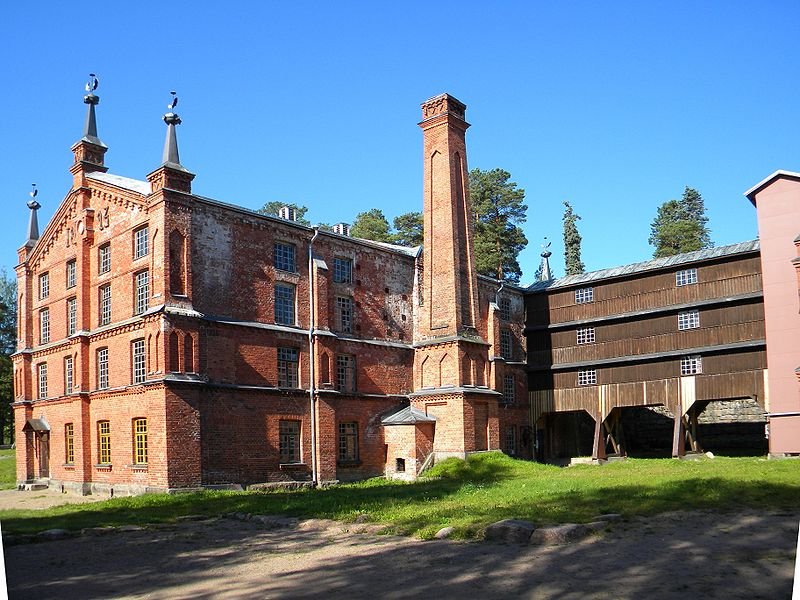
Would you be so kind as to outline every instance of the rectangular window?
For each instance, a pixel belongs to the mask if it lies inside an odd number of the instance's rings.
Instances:
[[[77,299],[74,297],[67,299],[67,335],[70,336],[75,334],[77,329]]]
[[[147,418],[138,418],[133,420],[134,450],[134,464],[139,465],[147,465],[148,461],[147,425]]]
[[[517,454],[515,453],[517,452],[516,427],[512,425],[506,427],[505,432],[505,450],[507,454],[512,456]]]
[[[595,342],[595,327],[581,327],[576,330],[577,344],[587,344]]]
[[[143,313],[147,310],[149,302],[149,271],[143,271],[136,274],[135,279],[136,299],[135,312],[136,316]]]
[[[109,357],[108,348],[101,348],[97,350],[97,389],[105,389],[109,387]]]
[[[110,272],[111,264],[110,243],[106,243],[98,248],[98,274],[104,274]]]
[[[689,269],[681,270],[676,272],[676,286],[682,286],[692,284],[696,284],[698,280],[697,275],[697,268],[691,268]]]
[[[295,389],[299,387],[298,374],[298,350],[294,348],[277,348],[278,364],[278,386],[284,388],[290,388]]]
[[[132,382],[135,384],[144,382],[146,373],[145,366],[145,342],[143,338],[138,340],[134,340],[131,344],[132,364]]]
[[[511,300],[506,297],[502,297],[499,301],[499,315],[501,320],[510,321],[511,319]]]
[[[286,464],[297,463],[301,463],[300,421],[281,420],[279,424],[279,444],[280,462]]]
[[[592,286],[587,288],[577,289],[575,292],[575,303],[588,303],[593,302],[593,290]]]
[[[66,288],[72,288],[76,286],[76,260],[71,260],[66,263]]]
[[[149,251],[149,228],[145,226],[134,231],[134,259],[138,259],[147,255]]]
[[[110,284],[99,287],[99,325],[101,326],[108,325],[111,321],[111,288]]]
[[[507,330],[501,330],[500,335],[500,354],[503,358],[510,359],[513,357],[513,344],[511,332]]]
[[[346,297],[336,297],[335,314],[336,326],[339,331],[345,333],[353,333],[353,299]]]
[[[64,391],[65,395],[73,393],[74,381],[74,364],[72,355],[64,358]]]
[[[276,284],[274,289],[275,301],[275,322],[279,324],[295,325],[295,290],[294,286],[282,284]]]
[[[38,386],[38,399],[46,399],[48,395],[47,374],[47,363],[41,363],[37,366]]]
[[[503,381],[503,401],[507,404],[513,404],[516,399],[516,394],[515,377],[512,375],[505,375]]]
[[[104,465],[111,463],[111,444],[110,421],[99,421],[97,425],[98,427],[98,463]]]
[[[276,242],[274,245],[274,267],[280,270],[293,273],[296,272],[295,255],[295,247],[291,244]]]
[[[589,385],[593,385],[597,384],[597,377],[595,369],[588,369],[584,370],[578,370],[578,385],[581,386]]]
[[[347,258],[335,257],[334,260],[333,281],[337,283],[352,283],[352,260]]]
[[[39,277],[39,299],[45,299],[49,297],[49,272],[45,272],[47,273],[42,273]]]
[[[74,425],[71,423],[67,423],[65,426],[65,464],[71,465],[74,464]]]
[[[40,312],[40,344],[46,344],[50,342],[50,329],[49,308],[43,308]]]
[[[354,392],[356,389],[355,364],[355,357],[351,355],[337,355],[336,360],[336,389],[342,392]]]
[[[690,356],[681,358],[681,376],[687,375],[702,374],[702,358],[699,356]]]
[[[355,422],[339,423],[339,451],[338,458],[340,462],[357,462],[359,459],[358,436],[358,424]]]
[[[678,329],[681,330],[691,329],[700,327],[700,317],[699,310],[695,309],[696,310],[685,311],[678,313]]]

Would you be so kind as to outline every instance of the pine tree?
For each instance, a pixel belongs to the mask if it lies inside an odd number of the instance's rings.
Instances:
[[[423,244],[423,218],[421,212],[410,212],[398,216],[393,219],[393,224],[396,231],[393,235],[394,243],[405,246],[413,247]]]
[[[671,256],[676,254],[709,248],[714,246],[707,225],[708,219],[705,214],[705,209],[702,197],[698,191],[687,186],[681,200],[670,200],[662,204],[658,209],[657,216],[651,224],[651,233],[648,242],[655,247],[654,258]]]
[[[580,274],[585,272],[585,266],[581,259],[581,247],[582,237],[578,231],[576,222],[582,218],[579,215],[575,214],[573,208],[568,201],[564,202],[565,209],[563,217],[563,234],[565,258],[565,272],[566,276]]]
[[[257,212],[267,215],[277,217],[281,208],[285,205],[296,210],[296,222],[309,227],[311,224],[309,220],[304,217],[309,209],[305,206],[301,206],[294,203],[288,203],[277,201],[272,201],[264,204]]]
[[[519,225],[525,222],[527,207],[524,203],[525,191],[517,188],[517,183],[510,181],[511,174],[501,169],[495,169],[488,171],[474,169],[469,172],[469,182],[472,210],[475,217],[474,242],[475,261],[478,273],[515,283],[519,281],[521,271],[518,261],[518,255],[527,246],[527,239]]]
[[[351,236],[353,237],[382,242],[392,242],[393,238],[390,232],[390,228],[388,220],[380,209],[371,209],[357,215],[353,224],[350,229]]]

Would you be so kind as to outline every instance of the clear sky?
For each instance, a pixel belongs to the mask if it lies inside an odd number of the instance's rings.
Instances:
[[[3,207],[0,265],[11,272],[26,232],[30,183],[38,185],[42,229],[70,188],[71,145],[80,137],[85,113],[83,85],[89,72],[99,74],[98,136],[110,147],[105,160],[112,173],[142,179],[160,163],[165,127],[161,120],[172,89],[179,92],[182,123],[178,131],[182,163],[197,175],[192,188],[198,194],[255,209],[271,199],[307,205],[312,222],[352,221],[356,213],[377,206],[389,217],[422,208],[420,102],[446,91],[467,104],[469,168],[505,168],[527,193],[529,247],[521,256],[524,283],[532,280],[544,235],[552,238],[554,274],[563,275],[562,202],[569,199],[580,216],[584,263],[591,270],[650,259],[649,227],[660,202],[679,197],[686,185],[699,189],[705,199],[713,239],[718,246],[757,237],[754,209],[742,193],[778,169],[800,171],[800,3],[795,1],[655,2],[168,2],[13,2],[4,8],[0,36],[5,93],[0,96],[4,149],[0,178]]]

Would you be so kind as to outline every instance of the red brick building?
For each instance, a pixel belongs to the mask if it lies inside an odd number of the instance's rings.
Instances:
[[[106,147],[98,138],[94,112],[99,97],[88,94],[85,135],[74,146],[73,185],[40,237],[33,202],[28,240],[18,253],[19,331],[14,363],[18,482],[45,482],[79,492],[133,493],[226,484],[252,484],[292,480],[335,481],[379,475],[414,477],[427,459],[498,448],[520,456],[531,456],[521,289],[476,275],[473,257],[465,140],[465,106],[446,94],[423,103],[425,250],[359,240],[340,233],[322,232],[296,223],[289,209],[278,219],[192,193],[193,174],[180,164],[176,134],[178,115],[166,114],[167,136],[162,163],[144,181],[110,174],[105,164]]]

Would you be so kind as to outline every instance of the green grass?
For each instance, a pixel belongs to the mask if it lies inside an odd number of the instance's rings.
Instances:
[[[378,479],[323,489],[286,492],[212,492],[120,498],[86,505],[68,505],[40,511],[0,511],[4,531],[21,533],[53,528],[78,529],[91,526],[168,522],[183,514],[216,515],[227,512],[247,512],[257,514],[282,514],[352,521],[361,514],[371,521],[384,524],[387,532],[430,538],[440,527],[454,526],[458,538],[475,538],[488,523],[507,518],[524,518],[539,524],[588,521],[600,513],[617,512],[626,516],[654,514],[674,510],[710,509],[725,511],[747,508],[796,512],[800,488],[800,461],[769,461],[758,458],[717,458],[713,460],[681,461],[666,459],[635,459],[603,466],[581,465],[562,468],[515,460],[498,453],[471,456],[468,461],[448,460],[434,467],[428,476],[413,484]]]
[[[9,449],[7,450],[0,450],[0,489],[13,489],[16,485],[16,472],[15,449]]]

